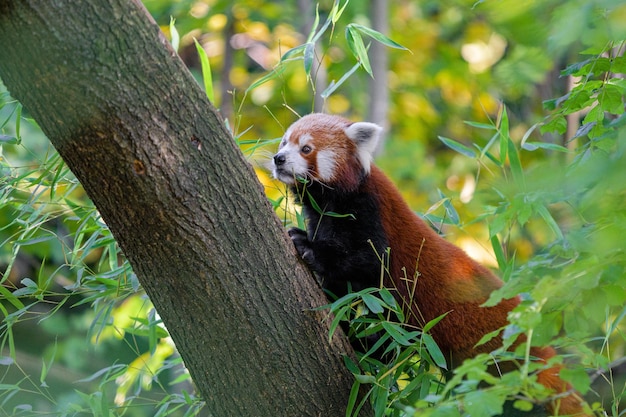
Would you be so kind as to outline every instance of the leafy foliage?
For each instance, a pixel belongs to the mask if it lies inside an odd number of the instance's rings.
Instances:
[[[59,414],[64,415],[109,415],[109,409],[127,415],[180,415],[201,409],[201,401],[189,394],[189,378],[180,358],[174,354],[174,346],[110,232],[72,174],[32,121],[23,114],[22,107],[4,91],[0,96],[0,114],[6,115],[0,165],[3,173],[0,197],[2,286],[0,310],[4,318],[0,330],[1,364],[4,369],[0,393],[3,415]],[[181,389],[179,394],[169,393],[168,384],[177,384]],[[38,335],[27,335],[35,327]],[[66,380],[66,373],[74,380]],[[36,377],[35,368],[41,368]]]
[[[564,133],[555,121],[580,111],[585,113],[573,138],[582,142],[574,149],[550,143],[528,141],[536,127],[531,128],[517,144],[512,137],[507,109],[502,107],[497,120],[491,124],[468,122],[469,126],[493,133],[484,146],[477,143],[470,147],[452,139],[439,137],[445,145],[465,158],[472,158],[496,180],[488,189],[490,200],[482,217],[488,219],[489,237],[498,266],[508,284],[493,294],[487,305],[493,305],[503,298],[524,294],[524,300],[509,316],[511,324],[504,331],[504,345],[501,350],[466,361],[446,383],[434,376],[432,368],[446,368],[436,358],[441,354],[428,343],[427,329],[407,329],[401,313],[384,297],[374,304],[370,290],[352,294],[330,305],[336,320],[349,321],[352,337],[361,338],[382,331],[381,343],[391,340],[385,353],[394,352],[393,359],[388,365],[370,359],[378,343],[362,356],[358,365],[351,362],[350,369],[355,375],[355,389],[364,383],[372,386],[368,394],[377,415],[492,416],[512,413],[528,411],[551,395],[536,382],[534,375],[542,367],[529,357],[529,346],[552,344],[576,354],[582,363],[569,365],[560,375],[583,394],[589,394],[593,381],[585,369],[595,370],[594,377],[611,377],[604,373],[621,360],[612,345],[625,342],[620,324],[626,314],[625,305],[626,248],[619,236],[624,227],[623,212],[626,202],[620,178],[624,178],[626,132],[623,128],[624,94],[620,65],[624,45],[621,41],[617,47],[613,43],[593,57],[572,65],[562,72],[563,76],[576,75],[582,80],[566,96],[546,102],[553,113],[542,123],[542,132]],[[516,262],[512,235],[532,225],[553,237],[545,250],[538,252],[525,263]],[[519,369],[497,378],[486,370],[488,365],[512,359],[522,362]],[[541,150],[564,153],[568,159],[556,158],[524,165],[524,156]],[[613,415],[621,415],[618,406],[626,385],[613,384],[613,399],[607,404]],[[513,352],[506,351],[521,334],[528,341]],[[603,413],[597,394],[589,396],[595,410]],[[390,325],[384,311],[396,313],[394,324]],[[358,410],[355,397],[349,411]],[[590,83],[591,78],[602,80]]]

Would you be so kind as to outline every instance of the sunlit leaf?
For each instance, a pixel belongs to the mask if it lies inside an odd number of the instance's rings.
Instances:
[[[443,142],[446,146],[455,151],[463,155],[468,157],[475,158],[476,154],[474,150],[452,139],[447,138],[442,136],[438,136],[439,140]]]
[[[205,50],[195,38],[194,40],[200,60],[205,91],[210,102],[217,106],[215,100],[212,77],[212,72],[210,62]]]
[[[340,9],[341,0],[335,0],[329,16],[333,24],[335,24],[339,19],[345,10],[348,5],[350,0],[346,0],[342,7]]]
[[[352,25],[348,25],[346,28],[346,38],[348,42],[348,45],[353,54],[371,77],[373,74],[366,48],[363,42],[363,40],[358,30]]]
[[[509,162],[513,179],[519,186],[524,186],[525,182],[524,175],[518,151],[513,142],[509,137],[508,140],[508,154]]]
[[[174,51],[178,52],[180,40],[180,36],[175,26],[175,21],[177,20],[173,17],[170,17],[170,22],[169,27],[171,38],[171,44],[174,50]]]
[[[399,44],[388,37],[379,32],[375,30],[358,24],[352,23],[351,26],[357,30],[384,45],[392,48],[404,50],[408,50],[409,49]]]
[[[279,66],[254,82],[246,89],[246,93],[247,93],[264,84],[267,82],[280,77],[284,73],[285,69],[285,65],[279,65]]]
[[[296,55],[303,53],[309,43],[308,41],[307,43],[300,45],[296,47],[292,48],[283,54],[281,58],[281,63],[295,58]]]
[[[304,56],[303,54],[304,60],[304,64],[305,72],[307,75],[307,77],[311,78],[311,73],[313,65],[315,53],[315,44],[313,43],[307,43],[306,45],[305,43]]]
[[[497,127],[492,124],[483,123],[479,122],[468,121],[464,121],[464,123],[472,127],[479,128],[477,129],[492,130],[497,130]]]
[[[321,94],[321,98],[327,98],[338,88],[359,68],[360,68],[362,63],[358,62],[348,71],[336,82],[332,81],[329,85]]]

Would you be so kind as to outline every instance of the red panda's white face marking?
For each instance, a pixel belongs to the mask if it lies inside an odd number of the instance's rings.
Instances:
[[[273,176],[286,184],[295,184],[297,179],[311,179],[332,186],[337,186],[347,188],[353,188],[363,176],[369,173],[372,156],[378,142],[382,128],[372,123],[360,122],[354,123],[341,117],[322,114],[310,114],[291,125],[284,135],[278,150],[273,159]]]
[[[313,167],[309,161],[311,159],[309,155],[314,152],[311,135],[303,134],[299,136],[293,135],[291,129],[288,129],[283,138],[279,146],[279,152],[273,157],[273,176],[283,182],[289,184],[293,184],[299,178],[306,178],[310,176],[310,172]]]

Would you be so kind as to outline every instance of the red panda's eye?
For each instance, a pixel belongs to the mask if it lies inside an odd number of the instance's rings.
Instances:
[[[304,154],[309,154],[312,150],[312,148],[310,146],[306,145],[301,148],[301,152]]]

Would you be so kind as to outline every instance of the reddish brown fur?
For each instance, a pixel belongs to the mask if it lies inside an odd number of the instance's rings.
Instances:
[[[502,286],[502,281],[489,270],[473,260],[459,248],[442,238],[413,213],[391,181],[376,166],[372,166],[371,173],[366,182],[367,191],[376,194],[382,207],[383,225],[386,235],[390,237],[390,266],[385,287],[397,288],[409,317],[409,324],[420,327],[429,321],[443,314],[449,314],[429,331],[444,353],[449,355],[448,360],[452,367],[458,366],[462,361],[479,353],[488,353],[501,346],[501,339],[495,338],[480,346],[475,347],[482,336],[507,324],[507,314],[521,302],[518,297],[502,301],[494,307],[481,307],[491,292]],[[549,411],[563,415],[583,415],[580,396],[573,392],[549,405]],[[559,393],[571,390],[570,386],[558,377],[559,367],[552,367],[538,374],[539,382]],[[536,348],[531,348],[531,355],[545,361],[556,355],[552,348]],[[412,283],[417,276],[417,283]]]
[[[309,168],[315,179],[317,172],[317,154],[324,149],[332,150],[336,161],[335,174],[331,180],[326,182],[330,190],[359,191],[375,196],[380,208],[382,224],[390,246],[389,269],[385,275],[385,287],[397,289],[398,298],[407,314],[410,325],[420,328],[426,323],[446,313],[446,317],[429,331],[447,357],[449,365],[454,367],[479,353],[488,353],[501,346],[502,340],[497,337],[480,346],[476,346],[483,335],[506,326],[508,313],[520,303],[519,297],[504,300],[494,307],[481,307],[492,292],[503,285],[502,281],[489,270],[472,259],[459,248],[442,238],[412,212],[394,185],[376,166],[372,165],[370,174],[365,176],[357,155],[357,146],[343,132],[351,123],[343,118],[319,114],[306,116],[290,129],[289,140],[296,144],[302,135],[312,135],[314,151],[304,157],[309,163]],[[548,405],[549,411],[561,415],[584,416],[580,398],[558,375],[560,367],[556,366],[539,372],[538,377],[539,382],[558,393],[566,395]],[[554,349],[533,347],[530,354],[541,361],[546,361],[555,355]]]
[[[309,163],[311,171],[314,177],[317,178],[317,154],[322,150],[332,150],[333,154],[336,158],[336,166],[335,175],[332,181],[333,186],[336,186],[348,191],[356,189],[359,185],[362,177],[361,172],[361,168],[356,155],[356,145],[343,134],[339,135],[337,132],[343,132],[346,126],[346,119],[336,118],[328,119],[327,115],[319,114],[312,114],[300,120],[299,124],[291,130],[289,140],[293,143],[297,144],[302,135],[311,135],[314,139],[315,149],[309,154],[304,156]]]

